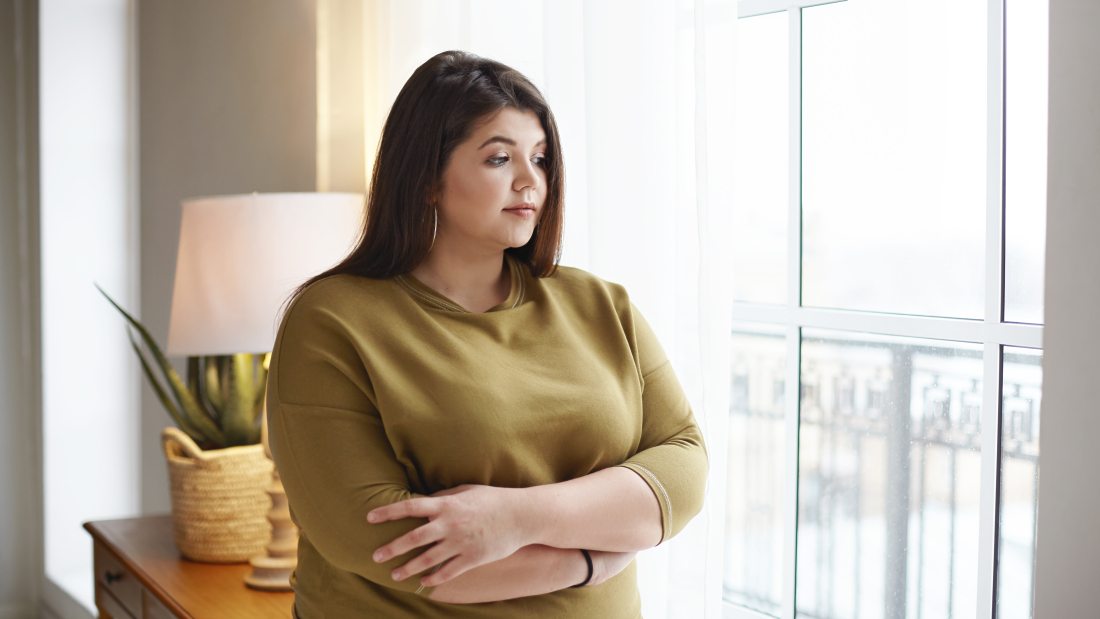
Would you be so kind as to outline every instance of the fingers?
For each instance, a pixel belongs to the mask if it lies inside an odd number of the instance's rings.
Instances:
[[[399,581],[419,573],[431,567],[442,563],[453,556],[453,551],[448,549],[447,545],[439,544],[429,549],[404,565],[394,570],[391,575],[394,581]]]
[[[375,523],[411,517],[421,517],[430,518],[438,515],[442,506],[439,501],[430,497],[410,499],[375,509],[368,513],[367,518],[370,523]]]
[[[376,563],[382,563],[394,557],[402,555],[418,547],[438,541],[443,538],[442,525],[435,523],[430,523],[415,529],[396,539],[375,551],[373,558]]]
[[[464,492],[471,489],[473,485],[463,484],[458,486],[441,490],[430,495],[432,497],[438,497],[447,496]]]
[[[450,580],[475,567],[475,562],[464,555],[459,555],[447,562],[444,566],[434,573],[421,578],[421,584],[425,586],[432,587],[439,585]]]

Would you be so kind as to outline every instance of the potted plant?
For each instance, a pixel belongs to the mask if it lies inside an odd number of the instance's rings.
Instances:
[[[264,489],[272,482],[273,462],[265,456],[260,440],[269,354],[243,354],[188,357],[186,383],[176,371],[145,328],[97,285],[103,296],[127,319],[129,339],[148,381],[176,425],[163,430],[162,443],[168,463],[171,492],[174,539],[183,557],[196,561],[218,563],[239,563],[263,552],[270,539],[271,525],[266,516],[272,504]],[[136,330],[163,378],[159,380],[133,334]]]

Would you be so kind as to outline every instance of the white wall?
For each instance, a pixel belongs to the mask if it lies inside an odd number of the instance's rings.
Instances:
[[[0,3],[0,91],[0,619],[26,618],[36,615],[40,586],[38,575],[42,570],[40,469],[38,465],[39,357],[37,251],[37,40],[38,6],[36,0],[18,0]]]
[[[1100,486],[1095,479],[1100,467],[1100,398],[1095,387],[1100,371],[1100,211],[1100,36],[1100,4],[1092,0],[1050,0],[1050,67],[1048,197],[1044,348],[1044,373],[1036,580],[1036,619],[1100,617],[1100,603],[1095,590],[1100,577]]]

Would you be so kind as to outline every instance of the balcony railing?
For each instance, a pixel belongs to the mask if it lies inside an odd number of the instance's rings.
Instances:
[[[809,619],[930,618],[964,616],[975,607],[982,409],[982,352],[979,347],[913,341],[804,337],[802,344],[800,403],[797,598],[798,616]],[[782,488],[771,482],[782,477],[785,344],[782,335],[735,333],[731,383],[731,486],[728,493],[727,600],[777,615],[781,597],[775,576],[781,554]],[[1005,382],[1003,393],[1003,457],[1015,467],[1030,466],[1030,487],[1022,488],[1019,475],[1005,491],[1035,505],[1038,476],[1038,381]],[[1015,540],[1020,548],[1002,554],[1001,561],[1020,563],[1003,567],[1029,573],[1034,545],[1034,526],[1029,539]],[[1039,365],[1039,356],[1005,354],[1005,364]]]

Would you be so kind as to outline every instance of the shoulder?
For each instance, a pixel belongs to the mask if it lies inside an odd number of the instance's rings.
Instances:
[[[631,300],[625,286],[606,280],[580,268],[558,266],[556,274],[543,279],[549,296],[561,298],[570,305],[578,318],[602,325],[607,333],[606,327],[613,326],[621,332],[635,359],[640,375],[645,376],[667,362],[667,358],[652,328]]]
[[[294,297],[288,305],[287,314],[318,309],[329,309],[333,310],[361,305],[364,300],[391,296],[392,287],[390,280],[378,280],[347,274],[337,274],[314,282]]]
[[[608,303],[622,309],[629,309],[630,301],[626,288],[620,284],[606,280],[580,268],[559,265],[553,275],[539,279],[543,286],[550,294],[566,295],[581,303],[588,302],[601,304]]]
[[[555,274],[541,280],[547,298],[560,307],[569,309],[565,311],[575,319],[602,325],[604,329],[613,328],[622,332],[626,338],[632,340],[638,322],[641,318],[629,295],[625,286],[602,278],[585,270],[573,267],[559,266]]]
[[[378,280],[347,274],[340,274],[327,277],[312,283],[289,300],[280,321],[280,332],[290,329],[296,331],[322,325],[340,324],[345,327],[361,322],[364,312],[377,313],[386,302],[393,302],[393,283],[388,280]]]

